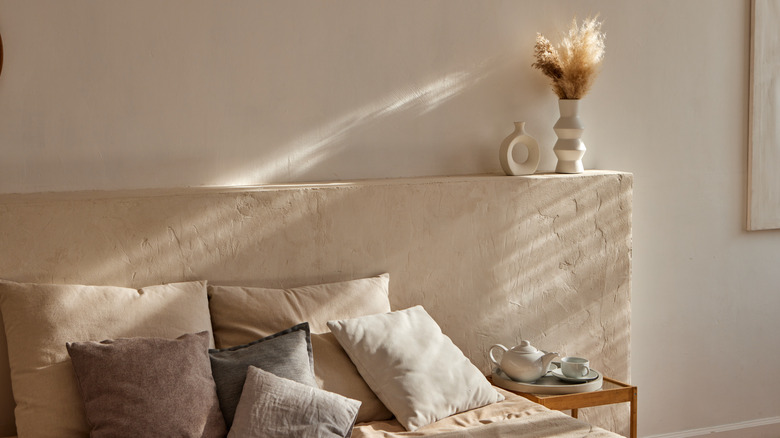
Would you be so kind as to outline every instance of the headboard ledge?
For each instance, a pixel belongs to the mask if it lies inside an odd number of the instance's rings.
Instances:
[[[152,198],[156,197],[205,195],[293,190],[340,188],[375,186],[404,185],[445,184],[460,182],[506,181],[507,176],[495,174],[437,176],[351,180],[236,186],[210,186],[167,188],[153,188],[114,190],[88,190],[20,193],[0,193],[0,204],[8,204],[53,201],[68,201],[90,199]],[[605,170],[587,170],[580,174],[537,173],[539,174],[510,177],[516,179],[534,181],[553,179],[564,179],[587,178],[600,175],[631,175],[625,172]]]
[[[618,379],[628,379],[632,175],[624,172],[591,171],[578,175],[551,174],[514,177],[491,175],[392,179],[229,188],[217,187],[178,189],[0,195],[0,278],[24,282],[97,284],[134,287],[189,280],[274,287],[322,283],[390,272],[390,301],[396,310],[421,303],[476,366],[489,373],[486,351],[493,343],[513,344],[525,338],[540,348],[588,356],[594,367]],[[4,336],[0,336],[0,435],[13,433],[12,397]]]

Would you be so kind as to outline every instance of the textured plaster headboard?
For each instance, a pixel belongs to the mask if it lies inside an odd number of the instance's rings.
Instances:
[[[613,172],[587,172],[578,176],[540,175],[525,177],[475,176],[361,181],[316,185],[265,186],[253,188],[11,195],[0,195],[0,278],[25,282],[104,284],[138,287],[165,282],[205,279],[213,283],[278,287],[336,281],[390,272],[390,300],[395,309],[422,303],[446,333],[486,373],[490,372],[485,352],[494,343],[513,345],[526,338],[541,348],[591,357],[593,367],[619,379],[629,378],[629,307],[631,240],[631,174]],[[12,398],[4,336],[0,336],[0,435],[13,431]],[[617,418],[608,410],[597,423],[609,428]]]

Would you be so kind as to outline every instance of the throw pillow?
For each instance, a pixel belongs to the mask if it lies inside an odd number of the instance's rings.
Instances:
[[[420,305],[404,310],[383,314],[329,322],[328,325],[367,383],[397,419],[407,430],[412,431],[453,414],[503,400],[503,396],[494,390],[485,377],[441,330],[438,325]]]
[[[279,377],[255,367],[249,367],[241,398],[237,407],[235,419],[227,438],[346,438],[351,436],[360,402],[332,393]]]
[[[362,402],[357,422],[389,419],[393,416],[367,385],[341,347],[330,336],[327,321],[387,312],[391,311],[388,297],[389,273],[378,276],[341,282],[286,289],[273,289],[254,287],[222,286],[209,285],[209,303],[217,348],[225,348],[246,343],[272,334],[303,321],[308,321],[310,325],[315,362],[315,373],[319,387]]]
[[[137,338],[110,340],[99,342],[78,342],[66,344],[77,378],[88,420],[92,427],[90,437],[142,436],[223,437],[227,430],[220,411],[207,353],[210,335],[206,331],[195,334],[185,334],[173,340],[160,338]]]
[[[390,311],[388,296],[389,274],[383,274],[379,276],[334,283],[315,285],[286,289],[274,289],[255,287],[225,286],[208,285],[209,303],[217,348],[224,348],[247,343],[259,338],[270,335],[286,328],[304,321],[309,321],[311,333],[328,333],[327,322],[331,320],[348,318]]]
[[[291,328],[248,344],[219,350],[210,350],[211,369],[216,384],[220,407],[227,427],[231,427],[249,366],[256,366],[277,376],[289,379],[313,387],[317,386],[314,376],[314,364],[308,323],[301,323]]]
[[[358,400],[362,402],[357,419],[357,423],[364,422],[386,420],[392,418],[392,414],[366,383],[351,360],[332,333],[311,335],[313,351],[315,359],[314,364],[315,376],[320,389],[336,393],[348,398]]]
[[[18,435],[45,438],[83,437],[88,435],[89,429],[71,361],[66,350],[66,342],[137,337],[175,338],[183,334],[211,330],[205,282],[188,282],[146,287],[139,290],[119,287],[98,286],[30,284],[0,281],[0,305],[7,337],[13,391],[16,404],[15,414]]]

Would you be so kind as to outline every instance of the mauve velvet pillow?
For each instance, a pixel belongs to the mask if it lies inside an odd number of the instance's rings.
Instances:
[[[313,387],[318,387],[314,375],[314,364],[308,323],[304,322],[275,334],[247,344],[220,350],[209,350],[212,372],[216,385],[220,407],[228,429],[231,427],[237,406],[239,402],[249,366],[258,367],[277,376],[288,379]]]
[[[225,437],[226,429],[220,410],[208,355],[209,333],[204,331],[196,334],[185,334],[176,339],[150,338],[132,338],[91,342],[76,342],[65,344],[73,364],[91,431],[90,437],[144,436],[211,437]]]

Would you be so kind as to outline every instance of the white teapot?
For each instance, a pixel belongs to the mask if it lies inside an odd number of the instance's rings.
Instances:
[[[522,382],[529,383],[536,381],[547,373],[551,362],[559,354],[555,353],[546,353],[534,347],[526,340],[522,340],[520,344],[510,349],[500,344],[493,345],[489,351],[489,357],[491,362],[498,367],[509,377],[514,380]],[[499,362],[495,357],[494,354],[494,349],[500,349],[504,352]]]

